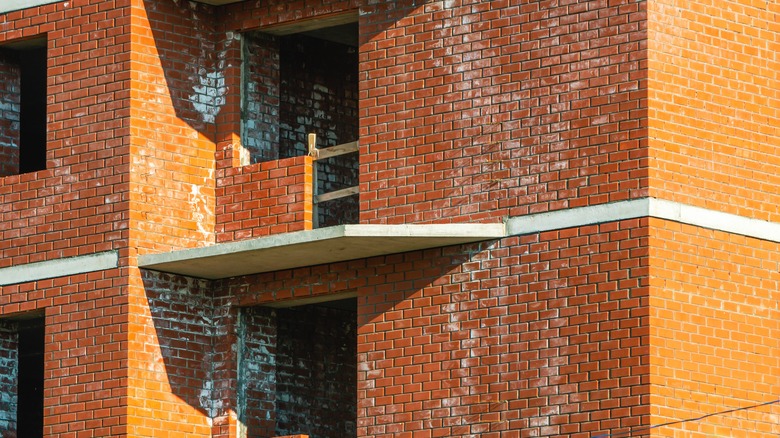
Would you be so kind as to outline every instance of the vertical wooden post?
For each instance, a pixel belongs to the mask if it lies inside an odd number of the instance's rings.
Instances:
[[[317,164],[318,152],[316,144],[316,133],[308,133],[308,152],[312,159],[312,228],[318,228],[318,212],[317,201],[319,193],[318,186]]]

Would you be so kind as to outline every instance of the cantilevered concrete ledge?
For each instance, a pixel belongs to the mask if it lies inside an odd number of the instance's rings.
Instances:
[[[364,224],[337,226],[313,230],[296,232],[216,245],[208,247],[183,250],[166,253],[139,256],[139,267],[147,269],[179,274],[198,278],[215,279],[349,260],[503,238],[505,234],[505,224],[364,225]]]

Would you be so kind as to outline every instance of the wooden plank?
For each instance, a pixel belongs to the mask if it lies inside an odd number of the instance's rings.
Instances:
[[[316,161],[318,153],[316,145],[316,133],[308,133],[308,146],[309,156],[313,157],[314,162],[312,164],[312,209],[312,227],[316,229],[319,227],[319,217],[318,210],[316,206],[316,200],[319,194],[319,185],[317,167]]]
[[[308,155],[317,159],[319,154],[318,150],[316,146],[316,135],[315,133],[312,133],[308,134]]]
[[[359,148],[358,141],[353,141],[355,142],[346,143],[326,148],[318,149],[316,151],[316,159],[325,159],[346,154],[358,152]]]
[[[360,187],[356,186],[351,187],[335,191],[316,196],[314,196],[314,202],[315,204],[354,195],[359,193],[359,188]]]

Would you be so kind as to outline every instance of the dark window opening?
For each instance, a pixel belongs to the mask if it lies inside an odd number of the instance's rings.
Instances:
[[[47,56],[46,47],[20,51],[21,82],[20,135],[20,173],[26,173],[46,169],[46,118]]]
[[[44,317],[38,312],[17,317],[0,319],[0,394],[4,395],[0,399],[0,436],[9,436],[37,438],[43,436],[44,404],[44,364],[45,324]]]
[[[0,46],[0,177],[37,171],[46,169],[46,149],[47,125],[46,114],[47,80],[47,50],[45,37],[14,42]]]
[[[44,341],[45,326],[43,316],[32,319],[19,321],[19,356],[18,389],[18,429],[17,436],[34,438],[43,436],[44,399],[43,395],[44,377]]]
[[[241,333],[242,343],[239,370],[239,404],[248,437],[306,435],[311,438],[352,437],[357,436],[357,300],[351,298],[341,300],[276,309],[263,307],[244,309],[242,316]]]

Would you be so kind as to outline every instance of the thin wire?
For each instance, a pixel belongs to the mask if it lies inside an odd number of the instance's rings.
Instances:
[[[645,434],[646,432],[656,428],[702,420],[714,416],[723,415],[740,411],[755,409],[761,407],[770,405],[780,403],[780,399],[775,400],[754,405],[738,408],[703,415],[699,417],[681,420],[678,420],[642,428],[632,431],[598,435],[592,438],[605,438],[626,437],[630,437],[635,433]]]

